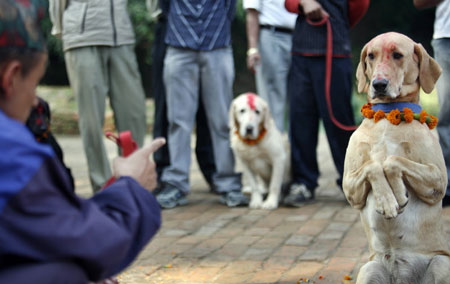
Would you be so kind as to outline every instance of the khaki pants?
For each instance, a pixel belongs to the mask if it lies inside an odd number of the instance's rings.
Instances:
[[[115,124],[118,131],[130,130],[135,141],[142,147],[146,129],[145,104],[145,97],[134,51],[134,45],[125,45],[117,47],[92,46],[72,49],[65,52],[66,67],[72,89],[75,95],[78,104],[79,126],[88,163],[90,180],[94,191],[98,191],[101,187],[112,175],[109,162],[103,141],[103,131],[106,97],[109,96],[114,115]]]

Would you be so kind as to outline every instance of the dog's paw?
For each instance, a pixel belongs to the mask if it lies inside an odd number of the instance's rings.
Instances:
[[[262,197],[259,195],[252,195],[249,205],[249,208],[254,209],[258,209],[262,207],[263,203]]]
[[[271,210],[276,209],[278,206],[278,200],[275,198],[271,198],[269,197],[262,205],[261,209]]]
[[[393,196],[388,195],[386,196],[381,196],[380,200],[378,200],[376,207],[376,212],[382,215],[387,219],[391,219],[396,217],[399,213],[400,208],[397,202]]]

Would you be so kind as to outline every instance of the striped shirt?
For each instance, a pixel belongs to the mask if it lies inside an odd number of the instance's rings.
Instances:
[[[168,16],[168,26],[165,41],[169,46],[189,49],[206,51],[226,47],[231,45],[231,23],[235,13],[236,5],[236,0],[160,0],[160,4],[164,14]]]

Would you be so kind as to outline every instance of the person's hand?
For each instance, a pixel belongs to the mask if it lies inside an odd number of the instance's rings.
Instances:
[[[317,21],[320,20],[325,17],[329,17],[328,13],[323,9],[320,3],[319,3],[315,0],[302,0],[299,4],[303,7],[303,11],[306,17],[313,21]]]
[[[113,162],[113,174],[116,179],[122,176],[128,176],[133,178],[142,186],[148,190],[152,191],[156,188],[157,184],[157,176],[155,168],[155,163],[149,159],[149,156],[159,149],[162,145],[163,146],[166,142],[164,138],[157,138],[151,142],[151,143],[136,151],[126,158],[122,157],[117,157]]]
[[[248,69],[254,73],[256,72],[256,66],[260,64],[260,60],[261,60],[259,52],[256,48],[255,51],[256,52],[247,55],[247,65]]]

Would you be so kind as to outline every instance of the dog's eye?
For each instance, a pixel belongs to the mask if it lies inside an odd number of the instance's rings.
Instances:
[[[245,113],[246,111],[246,109],[244,108],[240,110],[240,113]]]
[[[400,53],[396,52],[393,53],[393,58],[398,60],[399,59],[400,59],[404,56]]]
[[[258,116],[260,113],[260,111],[256,109],[255,112]]]
[[[368,56],[370,60],[373,60],[374,58],[374,54],[373,53],[369,53]]]

